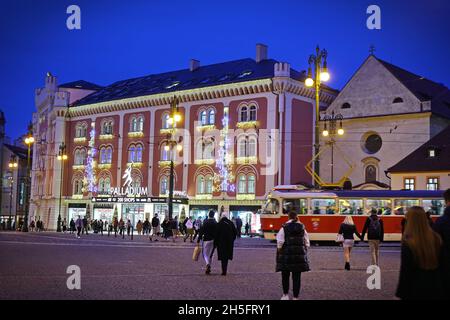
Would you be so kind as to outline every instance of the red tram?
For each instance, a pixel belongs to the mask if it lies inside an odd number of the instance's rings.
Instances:
[[[412,191],[404,190],[400,191],[386,190],[342,190],[338,191],[330,190],[302,190],[295,186],[276,186],[269,194],[266,203],[260,213],[261,229],[265,238],[274,239],[277,232],[287,220],[287,212],[293,209],[299,214],[299,219],[305,226],[312,241],[328,241],[335,240],[338,230],[346,215],[351,215],[360,233],[371,210],[375,209],[384,223],[385,241],[401,241],[401,222],[407,209],[412,206],[422,206],[426,211],[431,213],[433,220],[443,214],[445,206],[443,198],[443,191]]]

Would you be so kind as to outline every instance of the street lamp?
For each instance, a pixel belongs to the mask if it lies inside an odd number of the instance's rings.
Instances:
[[[336,114],[332,111],[331,115],[325,115],[322,120],[324,121],[324,129],[322,133],[324,137],[330,137],[330,140],[326,143],[331,145],[331,183],[333,183],[334,175],[334,149],[335,139],[336,135],[340,136],[344,135],[345,132],[342,125],[343,116],[340,114]],[[339,121],[339,127],[337,130],[337,124]]]
[[[167,140],[167,144],[164,146],[165,150],[169,152],[170,162],[169,192],[168,203],[169,219],[171,219],[173,214],[173,202],[174,180],[174,151],[174,146],[178,152],[182,150],[182,145],[177,142],[174,137],[175,132],[176,128],[176,124],[182,120],[181,114],[179,113],[178,102],[178,98],[174,97],[171,104],[171,112],[169,117],[168,122],[172,126],[170,135]]]
[[[11,155],[10,160],[8,164],[8,166],[11,170],[10,185],[10,209],[8,223],[8,229],[11,230],[12,228],[12,202],[13,194],[14,176],[14,170],[18,168],[18,165],[17,158],[15,155]]]
[[[63,181],[63,177],[64,163],[68,158],[67,154],[66,153],[66,146],[64,142],[62,142],[59,147],[59,151],[57,156],[57,160],[61,162],[60,167],[60,182],[59,203],[59,211],[57,223],[57,232],[61,232],[61,209],[62,197]]]
[[[29,194],[31,190],[30,175],[31,153],[31,148],[32,144],[36,141],[32,135],[32,128],[33,127],[29,126],[29,131],[27,136],[24,140],[24,141],[28,148],[27,161],[27,172],[25,180],[25,201],[25,211],[24,220],[22,228],[22,232],[28,232],[28,219],[29,203],[29,199],[28,194]]]
[[[321,83],[329,81],[330,77],[327,66],[327,61],[326,61],[328,53],[325,49],[320,50],[319,46],[317,46],[315,55],[311,54],[308,61],[309,65],[307,77],[304,84],[308,87],[313,87],[315,84],[315,124],[314,155],[314,172],[317,178],[320,176],[319,171],[319,165],[320,137],[319,129],[320,109],[320,89]],[[314,65],[314,79],[312,72],[312,65]],[[319,186],[316,180],[314,178],[316,187],[320,187]]]

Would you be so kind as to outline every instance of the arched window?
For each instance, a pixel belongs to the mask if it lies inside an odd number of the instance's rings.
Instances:
[[[137,130],[137,119],[134,117],[133,116],[130,122],[130,132],[136,132]]]
[[[373,165],[368,165],[365,170],[365,181],[368,182],[372,182],[377,180],[377,170],[375,166]]]
[[[246,156],[249,157],[256,157],[257,153],[256,144],[256,139],[255,137],[251,137],[246,141],[248,141],[248,145],[247,152]]]
[[[76,195],[82,195],[83,193],[83,180],[81,179],[75,179],[73,185],[73,194]]]
[[[205,184],[205,193],[208,194],[212,194],[213,192],[213,177],[211,175],[207,175],[206,177]]]
[[[85,149],[77,149],[75,152],[75,165],[84,165],[85,163],[86,153]]]
[[[247,149],[247,141],[245,137],[241,137],[238,141],[238,157],[246,157]]]
[[[245,122],[248,121],[248,116],[247,112],[248,110],[246,106],[243,106],[240,110],[240,117],[239,121],[241,122]]]
[[[170,159],[170,149],[168,150],[166,150],[166,146],[168,146],[168,144],[167,143],[163,143],[161,146],[161,161],[169,161]]]
[[[167,194],[168,188],[168,178],[166,176],[162,176],[164,177],[161,177],[160,184],[160,194],[163,195]]]
[[[104,192],[106,193],[110,190],[111,186],[111,181],[109,177],[108,177],[104,179]]]
[[[207,125],[207,113],[205,110],[201,112],[200,115],[200,119],[201,125]]]
[[[143,129],[144,119],[141,115],[139,118],[138,116],[137,123],[137,132],[143,132]]]
[[[246,192],[247,187],[246,184],[246,176],[242,174],[238,176],[238,188],[237,192],[241,194],[245,194]]]
[[[101,130],[101,134],[106,135],[111,135],[113,132],[113,124],[112,120],[108,120],[103,122]]]
[[[141,144],[139,144],[136,146],[135,153],[135,158],[134,162],[135,162],[139,163],[143,161],[142,160],[143,146]]]
[[[139,188],[141,185],[141,178],[137,175],[133,177],[132,180],[131,186],[134,188]]]
[[[255,105],[252,105],[249,110],[249,121],[256,121],[257,117],[257,109]]]
[[[215,123],[215,113],[214,109],[210,109],[209,112],[208,117],[208,121],[209,125],[214,125]]]
[[[203,145],[203,159],[213,159],[215,158],[214,149],[214,141],[212,140],[207,140]]]
[[[162,128],[164,129],[168,129],[170,128],[170,124],[169,121],[170,117],[169,114],[165,114],[163,115],[163,119]]]
[[[75,137],[78,138],[82,138],[87,136],[87,128],[85,123],[81,124],[79,124],[76,126],[76,130]]]
[[[247,189],[248,187],[247,193],[250,194],[255,194],[255,185],[256,180],[254,175],[253,174],[249,174],[251,175],[248,175],[248,182]]]
[[[195,150],[196,158],[196,159],[201,160],[202,160],[204,155],[203,151],[204,147],[203,139],[201,139],[197,141]]]
[[[111,164],[112,162],[112,148],[110,147],[101,147],[100,150],[100,163],[103,164]]]
[[[103,178],[99,178],[98,185],[99,194],[100,193],[104,193],[104,180]]]
[[[204,185],[205,180],[203,176],[201,175],[200,174],[197,178],[197,194],[204,194],[205,192],[205,183]]]
[[[136,153],[136,149],[134,145],[130,145],[128,149],[128,161],[129,163],[134,162],[135,154]]]
[[[107,147],[106,150],[106,163],[111,164],[112,162],[112,147]]]

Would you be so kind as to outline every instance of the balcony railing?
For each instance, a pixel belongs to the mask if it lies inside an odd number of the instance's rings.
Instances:
[[[237,193],[236,196],[236,200],[255,200],[255,194],[245,194]]]
[[[143,137],[144,135],[145,134],[141,131],[136,131],[138,132],[128,132],[128,137],[133,138]]]
[[[238,122],[236,125],[237,128],[243,129],[258,128],[260,124],[259,125],[259,121],[240,121],[242,122]]]
[[[73,139],[74,143],[83,143],[87,141],[87,138],[85,137],[77,137]]]
[[[258,160],[256,156],[250,156],[246,157],[237,157],[236,159],[236,163],[239,164],[257,164]]]

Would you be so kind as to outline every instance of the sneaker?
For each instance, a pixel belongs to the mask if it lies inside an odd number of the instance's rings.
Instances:
[[[288,294],[283,294],[283,295],[280,300],[290,300],[290,299]]]

